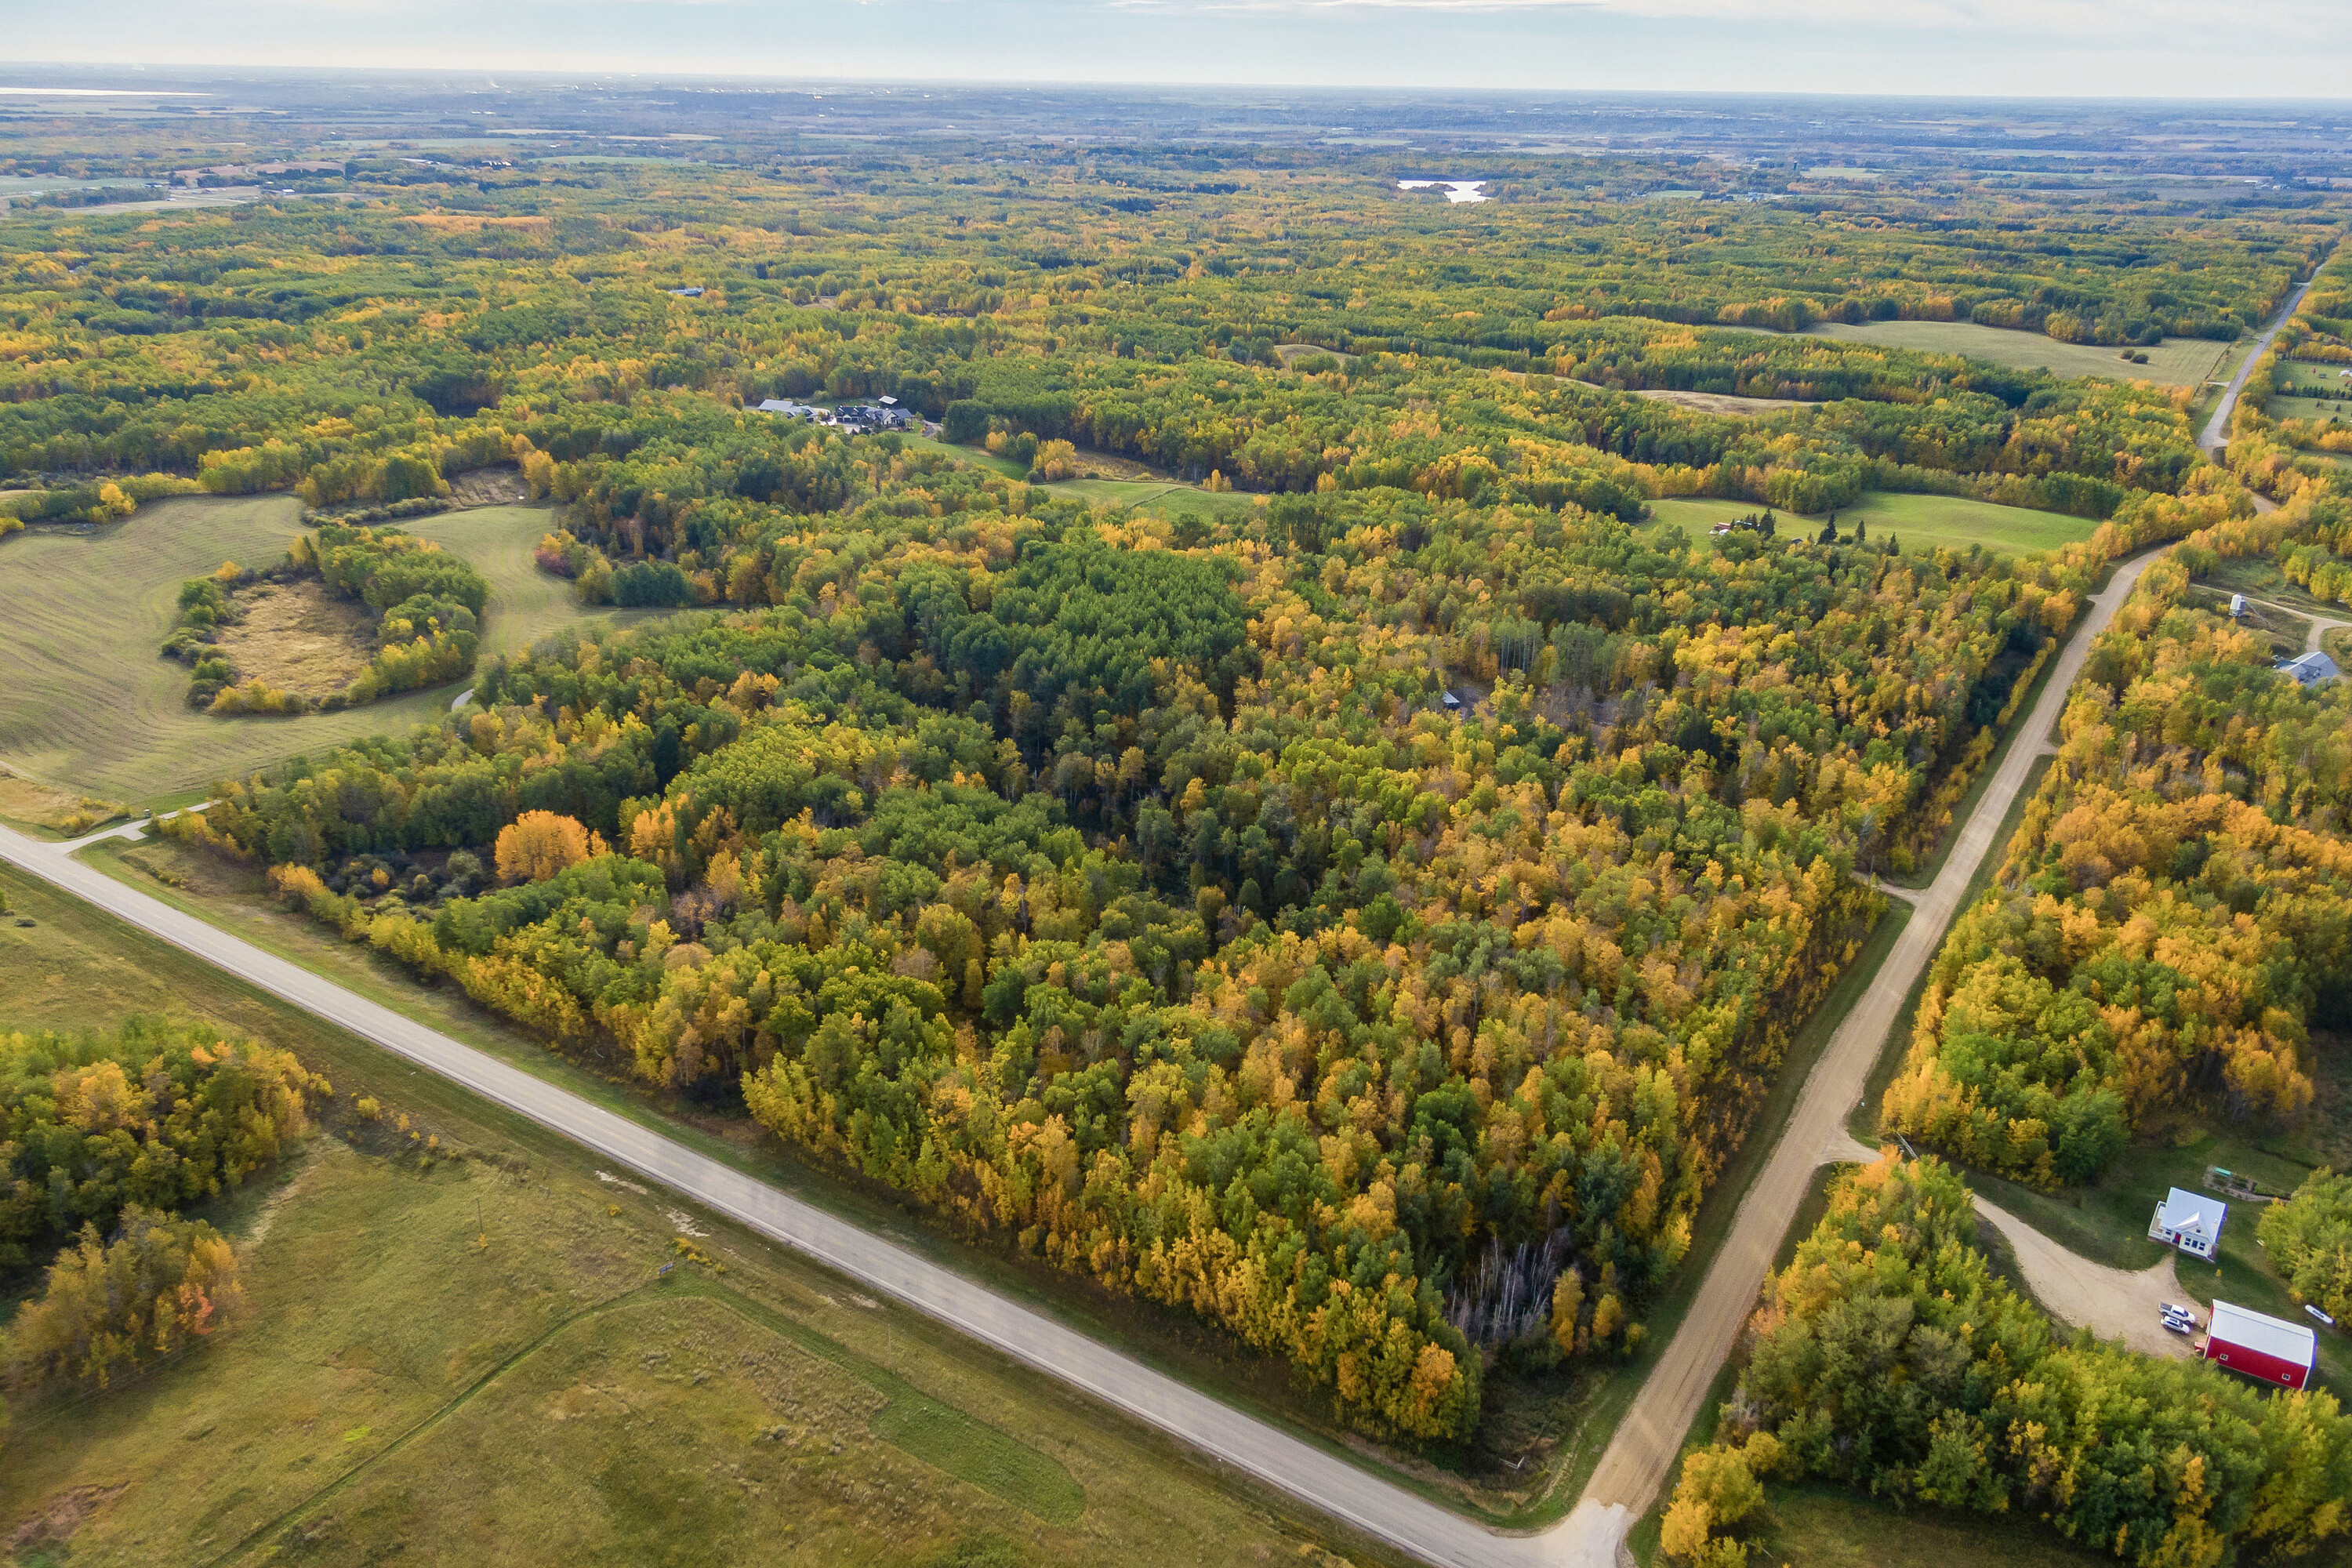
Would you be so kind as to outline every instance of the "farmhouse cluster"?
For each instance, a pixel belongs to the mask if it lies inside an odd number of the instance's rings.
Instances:
[[[900,405],[897,398],[886,395],[866,403],[841,404],[830,407],[780,399],[765,399],[755,406],[758,413],[856,433],[917,429],[918,424],[914,412]]]

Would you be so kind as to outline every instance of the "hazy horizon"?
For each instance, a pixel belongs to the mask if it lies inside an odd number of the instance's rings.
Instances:
[[[748,0],[601,0],[565,9],[537,3],[487,8],[444,0],[334,0],[303,6],[271,0],[124,0],[100,12],[9,6],[14,72],[59,66],[103,75],[149,68],[405,70],[884,82],[1419,90],[1471,89],[2051,100],[2344,100],[2352,68],[2352,30],[2321,0],[2286,0],[2227,9],[2174,0],[2134,5],[2116,0],[1821,0],[1799,6],[1770,0],[862,0],[858,5],[752,6]]]

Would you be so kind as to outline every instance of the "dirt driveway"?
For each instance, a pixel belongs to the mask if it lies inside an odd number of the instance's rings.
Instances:
[[[2190,1337],[2168,1331],[2159,1325],[2159,1309],[2164,1302],[2189,1300],[2177,1279],[2174,1253],[2146,1270],[2133,1272],[2098,1265],[2066,1248],[1979,1194],[1974,1201],[1979,1216],[1999,1228],[2009,1242],[2031,1291],[2054,1316],[2071,1324],[2088,1327],[2103,1340],[2118,1340],[2147,1354],[2188,1357],[2195,1353]]]
[[[2191,1336],[2170,1333],[2159,1325],[2160,1307],[2168,1301],[2189,1302],[2174,1271],[2177,1254],[2170,1253],[2151,1268],[2136,1272],[2098,1265],[2066,1247],[1976,1193],[1973,1203],[1979,1219],[1995,1226],[2008,1241],[2028,1289],[2043,1308],[2066,1324],[2089,1328],[2102,1340],[2119,1340],[2132,1348],[2152,1355],[2192,1356],[2195,1352]],[[1867,1162],[1878,1159],[1879,1152],[1848,1138],[1835,1157]]]

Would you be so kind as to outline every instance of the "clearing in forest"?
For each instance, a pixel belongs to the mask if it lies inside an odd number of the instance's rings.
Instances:
[[[2123,347],[2064,342],[2042,333],[1962,321],[1903,321],[1854,325],[1824,321],[1806,330],[1809,334],[1892,348],[1960,354],[2015,369],[2044,369],[2062,376],[2096,376],[2125,381],[2144,380],[2172,386],[2196,386],[2218,375],[2234,345],[2207,339],[2168,338],[2157,344],[2130,350],[2148,355],[2147,364],[2125,360]]]
[[[1969,498],[1873,492],[1835,511],[1841,539],[1850,540],[1857,524],[1867,524],[1867,538],[1882,542],[1893,535],[1906,553],[1942,547],[1963,550],[1978,544],[1995,553],[2011,555],[2049,549],[2090,537],[2099,525],[2093,521],[2044,510],[2002,506]],[[1652,502],[1657,519],[1675,523],[1696,540],[1705,540],[1712,525],[1769,510],[1751,502],[1696,498]],[[1817,536],[1826,519],[1824,514],[1801,515],[1774,509],[1780,538]]]
[[[319,580],[308,578],[288,583],[263,583],[237,592],[234,601],[243,618],[220,629],[213,647],[235,667],[243,679],[259,681],[269,688],[316,700],[345,688],[366,668],[374,651],[376,617],[361,603],[331,598]]]
[[[172,629],[180,584],[228,561],[257,568],[277,561],[300,531],[300,505],[289,496],[183,498],[142,507],[132,518],[86,533],[34,529],[0,545],[0,624],[10,627],[11,679],[0,687],[0,764],[60,790],[144,804],[192,791],[292,755],[373,733],[401,733],[446,710],[448,688],[414,691],[343,711],[295,717],[214,717],[186,706],[187,671],[157,652]],[[626,620],[649,613],[583,608],[572,599],[569,584],[537,572],[530,552],[551,518],[544,508],[502,506],[410,520],[400,525],[473,561],[493,585],[479,655],[483,659],[538,639],[577,619]]]

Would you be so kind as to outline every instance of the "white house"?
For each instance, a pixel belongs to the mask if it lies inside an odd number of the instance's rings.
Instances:
[[[2165,1200],[2157,1207],[2147,1234],[2148,1237],[2210,1261],[2215,1257],[2227,1213],[2227,1205],[2217,1199],[2171,1187]]]

